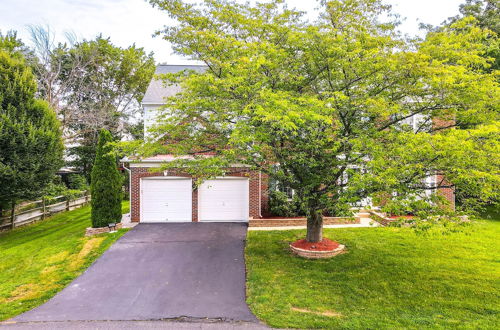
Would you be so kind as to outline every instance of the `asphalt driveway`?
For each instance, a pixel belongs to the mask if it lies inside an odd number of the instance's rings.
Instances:
[[[58,321],[135,320],[160,320],[181,318],[190,320],[205,319],[228,321],[257,321],[245,303],[245,274],[244,249],[247,228],[246,224],[232,223],[173,223],[169,224],[140,224],[123,236],[84,273],[66,288],[45,304],[14,318],[16,322]]]

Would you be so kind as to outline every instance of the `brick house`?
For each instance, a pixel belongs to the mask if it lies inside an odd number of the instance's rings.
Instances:
[[[204,181],[199,187],[194,187],[192,178],[180,171],[151,172],[151,168],[158,167],[164,162],[173,160],[172,155],[156,155],[156,156],[138,161],[124,159],[128,164],[130,175],[131,220],[135,222],[196,222],[213,221],[246,222],[252,218],[257,219],[265,215],[268,207],[268,180],[267,176],[257,171],[252,171],[240,165],[229,168],[227,176]],[[144,130],[147,137],[148,130],[155,122],[157,109],[163,105],[165,97],[171,96],[179,91],[179,86],[164,86],[161,81],[153,79],[148,87],[142,102],[144,113]],[[188,69],[202,72],[206,67],[193,65],[159,65],[155,74],[173,73]]]
[[[268,198],[269,180],[267,176],[260,172],[251,170],[240,165],[228,169],[229,175],[204,181],[199,187],[194,187],[192,178],[188,174],[175,170],[160,172],[152,172],[151,168],[159,167],[161,163],[170,161],[174,159],[171,155],[155,155],[157,156],[139,160],[123,159],[123,163],[127,163],[130,174],[131,221],[136,222],[208,222],[212,221],[247,222],[251,219],[257,219],[268,214]],[[164,98],[174,95],[179,92],[179,86],[165,86],[160,80],[152,79],[143,99],[142,104],[144,112],[144,132],[146,137],[150,128],[155,122],[158,108],[164,104]],[[188,69],[203,72],[206,67],[193,65],[159,65],[156,70],[156,74],[173,73]],[[443,194],[454,206],[454,193],[452,188],[439,188],[438,193]],[[429,176],[432,185],[440,182],[438,176]],[[363,202],[369,204],[369,199]]]

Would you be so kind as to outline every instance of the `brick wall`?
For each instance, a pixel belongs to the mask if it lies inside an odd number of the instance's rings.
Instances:
[[[268,186],[268,177],[263,174],[261,176],[259,185],[259,172],[255,171],[251,171],[246,168],[229,168],[227,176],[245,177],[249,177],[249,218],[260,218],[261,208],[264,215],[268,209],[268,196],[267,192]],[[164,176],[164,172],[151,172],[150,168],[140,167],[131,167],[131,192],[130,196],[131,206],[131,221],[136,222],[140,222],[140,180],[145,177]],[[194,222],[198,221],[198,190],[193,186],[192,203],[192,219]],[[167,176],[190,177],[188,174],[181,171],[169,170]],[[260,194],[259,192],[260,185]]]
[[[446,187],[451,184],[445,180],[443,175],[437,175],[436,180],[437,184],[441,183],[442,186],[447,186],[442,188],[438,188],[437,193],[442,196],[445,197],[452,209],[455,209],[455,189],[452,187]],[[442,127],[449,127],[453,125],[455,121],[451,118],[433,118],[433,130]]]
[[[443,175],[438,175],[437,174],[436,179],[437,184],[441,183],[441,185],[446,187],[438,188],[437,193],[441,196],[445,197],[452,209],[455,209],[455,195],[454,188],[452,187],[447,187],[450,183],[445,180],[444,179],[443,181],[444,177]]]

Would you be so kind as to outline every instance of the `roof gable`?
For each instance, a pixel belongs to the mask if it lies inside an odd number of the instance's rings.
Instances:
[[[161,74],[170,73],[176,73],[185,70],[192,70],[200,72],[204,72],[207,68],[206,66],[202,65],[165,65],[161,64],[156,67],[155,75],[151,81],[142,100],[142,104],[164,104],[164,98],[169,97],[174,95],[180,91],[180,86],[176,85],[169,86],[165,86],[164,82],[158,79],[157,75]]]

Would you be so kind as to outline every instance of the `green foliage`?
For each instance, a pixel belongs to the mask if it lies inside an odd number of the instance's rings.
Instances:
[[[36,84],[33,74],[19,53],[12,57],[7,51],[0,49],[0,205],[10,204],[20,200],[27,200],[41,196],[45,188],[62,164],[63,147],[59,122],[53,110],[45,102],[35,98]],[[5,39],[0,36],[0,44],[5,43]]]
[[[74,146],[68,149],[68,155],[73,159],[67,163],[70,166],[76,168],[84,175],[86,180],[89,181],[91,180],[91,173],[93,164],[95,160],[96,154],[97,145],[98,137],[98,133],[86,134],[85,140],[84,144],[80,145]],[[92,141],[93,145],[89,143]]]
[[[74,173],[68,175],[68,188],[70,189],[84,191],[84,190],[88,190],[89,188],[87,181],[83,175]]]
[[[66,186],[62,181],[60,176],[54,176],[53,178],[45,188],[44,191],[44,196],[47,197],[54,197],[63,195],[68,188]]]
[[[500,34],[500,0],[467,0],[464,4],[460,5],[460,15],[450,18],[444,25],[448,27],[454,23],[465,17],[474,17],[481,28],[490,30],[495,33],[497,37]],[[496,37],[492,37],[485,40],[485,44],[487,45],[487,49],[485,56],[493,59],[493,60],[490,70],[500,70],[500,43]]]
[[[353,217],[353,213],[352,209],[351,204],[347,203],[333,203],[333,204],[326,208],[326,210],[325,214],[334,217]]]
[[[423,182],[429,174],[444,174],[450,185],[477,180],[477,195],[494,201],[500,192],[499,117],[500,91],[497,72],[490,70],[492,61],[487,55],[489,40],[498,40],[492,32],[481,28],[472,17],[459,20],[446,29],[430,32],[424,40],[406,40],[394,30],[397,24],[387,7],[377,0],[321,1],[318,20],[306,20],[302,13],[287,8],[281,0],[260,4],[242,4],[231,1],[219,2],[208,0],[193,4],[178,0],[149,0],[153,5],[165,11],[179,23],[157,33],[172,44],[175,53],[206,63],[207,72],[185,72],[164,76],[165,82],[180,84],[182,92],[167,100],[161,121],[153,131],[153,138],[137,148],[140,155],[159,153],[182,155],[211,151],[216,155],[209,158],[201,156],[168,163],[164,168],[183,166],[191,174],[201,177],[224,175],[225,169],[236,162],[264,172],[296,192],[306,209],[310,224],[322,222],[320,215],[330,208],[344,210],[354,203],[379,192],[397,192],[399,196],[412,196],[430,189]],[[405,121],[419,115],[422,119],[411,128]]]
[[[472,16],[478,20],[480,27],[489,29],[498,34],[500,34],[500,0],[467,0],[464,4],[460,5],[460,13],[464,16]]]
[[[287,193],[280,191],[277,190],[269,192],[269,209],[272,215],[286,217],[294,217],[302,215],[302,217],[305,213],[301,211],[300,204],[296,198],[289,199]]]
[[[89,188],[86,182],[84,177],[78,174],[70,174],[70,183],[75,182],[67,186],[63,183],[61,177],[57,175],[52,179],[50,183],[46,186],[43,192],[43,197],[45,200],[46,204],[50,204],[64,200],[71,200],[84,195]],[[71,181],[72,175],[75,181]]]
[[[124,187],[125,192],[124,190],[123,199],[126,200],[130,200],[130,179],[129,172],[127,171],[123,171],[121,172],[122,180],[122,187]]]
[[[421,212],[429,212],[435,209],[433,206],[433,203],[438,202],[437,198],[417,198],[414,196],[401,198],[399,197],[394,197],[381,207],[381,211],[393,216],[397,216],[412,215],[417,214]],[[445,202],[439,199],[439,202],[443,203]],[[442,209],[441,207],[436,210]]]
[[[11,54],[13,56],[20,56],[23,51],[26,51],[25,47],[23,43],[20,39],[17,38],[17,33],[14,31],[9,31],[4,35],[3,35],[0,30],[0,49],[4,50]]]
[[[285,192],[274,190],[269,192],[269,209],[271,214],[275,216],[288,217],[306,216],[307,211],[297,194],[293,194],[291,200]],[[349,204],[333,204],[324,210],[324,216],[345,217],[349,217],[353,215],[353,213]]]
[[[113,140],[111,134],[107,131],[103,129],[100,133],[97,149],[97,153],[92,171],[91,191],[92,197],[91,201],[92,209],[91,215],[92,225],[95,228],[107,226],[110,223],[117,223],[121,221],[122,177],[117,168],[116,159],[110,144]]]

